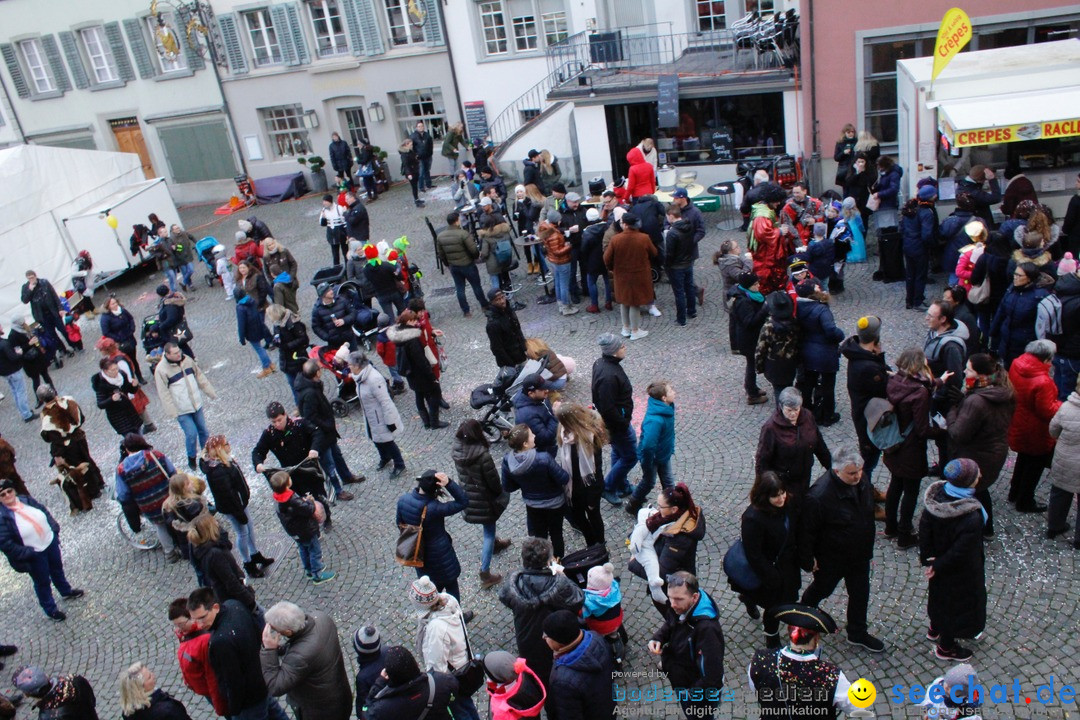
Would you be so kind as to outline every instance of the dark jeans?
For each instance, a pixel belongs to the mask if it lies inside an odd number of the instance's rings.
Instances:
[[[647,464],[643,463],[641,467],[642,471],[642,478],[635,488],[632,497],[639,504],[644,504],[655,484],[658,475],[663,489],[674,487],[675,480],[671,470],[670,457],[662,461],[655,460]]]
[[[913,256],[905,254],[906,302],[906,307],[910,308],[915,307],[925,302],[925,289],[928,272],[928,259],[926,255]]]
[[[913,517],[917,502],[919,490],[922,478],[905,478],[893,474],[886,492],[885,511],[886,518],[885,523],[887,533],[898,531],[904,534],[910,534],[913,530]],[[899,520],[897,516],[899,510]]]
[[[415,202],[419,200],[418,185],[418,176],[414,175],[409,181],[414,201]]]
[[[347,238],[346,231],[344,226],[332,227],[326,227],[326,239],[332,251],[333,265],[341,264],[341,260],[345,255],[347,247]]]
[[[371,175],[361,175],[360,177],[364,187],[364,189],[369,199],[375,199],[378,195],[377,191],[375,174]]]
[[[980,486],[976,488],[975,497],[982,505],[987,514],[987,518],[983,530],[984,535],[990,535],[994,534],[993,515],[993,509],[992,500],[988,488]]]
[[[132,368],[139,383],[143,384],[145,379],[141,371],[139,364],[137,360],[136,352],[137,344],[133,338],[122,343],[118,343],[119,349],[131,359]]]
[[[24,366],[24,370],[30,379],[35,395],[42,381],[49,386],[54,386],[51,377],[48,372],[48,365],[39,370]]]
[[[860,443],[860,454],[864,462],[863,472],[868,482],[872,482],[872,473],[879,463],[881,456],[881,450],[868,441],[864,443]]]
[[[1054,377],[1055,383],[1058,389],[1058,399],[1064,401],[1067,399],[1070,393],[1076,390],[1077,386],[1078,373],[1080,373],[1080,359],[1064,357],[1056,354],[1053,359],[1054,373]]]
[[[459,305],[463,313],[470,313],[470,307],[466,297],[465,287],[466,281],[471,285],[474,294],[483,309],[487,309],[489,305],[483,290],[478,268],[474,263],[464,266],[450,266],[450,274],[453,279]]]
[[[1040,455],[1017,453],[1010,489],[1010,496],[1015,496],[1015,502],[1017,509],[1029,508],[1035,505],[1035,490],[1044,470],[1049,466],[1053,456],[1053,452]]]
[[[63,323],[60,317],[47,314],[41,322],[42,329],[47,335],[51,333],[56,339],[56,346],[58,351],[67,350],[74,350],[74,346],[70,342],[66,334],[63,329]]]
[[[599,306],[599,282],[602,277],[605,288],[605,303],[612,303],[613,299],[613,290],[611,278],[606,274],[587,275],[587,287],[592,306]]]
[[[605,527],[600,508],[600,503],[602,487],[598,484],[592,489],[575,487],[571,503],[566,508],[566,515],[572,527],[578,529],[583,535],[586,546],[605,543]]]
[[[756,353],[752,350],[748,353],[744,353],[745,366],[744,375],[744,389],[748,397],[752,397],[761,394],[756,379],[757,375],[756,370]]]
[[[555,557],[560,558],[564,555],[565,549],[563,535],[563,517],[564,511],[563,507],[547,509],[537,508],[526,506],[527,531],[530,536],[550,539]]]
[[[29,571],[33,582],[34,590],[41,608],[48,614],[58,610],[51,589],[53,584],[63,597],[72,593],[72,588],[65,577],[60,547],[59,539],[55,536],[53,542],[43,551],[35,552],[29,562],[30,566]]]
[[[438,389],[429,393],[422,393],[418,391],[414,391],[416,407],[425,427],[429,427],[434,423],[439,422],[439,417],[441,394]]]
[[[685,324],[687,317],[696,317],[696,293],[693,274],[693,265],[689,267],[681,269],[668,268],[667,273],[674,295],[676,310],[676,319],[679,325]]]
[[[1055,532],[1067,530],[1068,526],[1066,521],[1072,505],[1074,494],[1053,485],[1050,491],[1047,516],[1047,531]],[[1080,517],[1075,524],[1073,543],[1080,544]],[[1080,508],[1080,497],[1078,497],[1078,508]]]
[[[796,384],[803,396],[804,405],[811,410],[818,423],[828,422],[835,412],[835,392],[836,372],[819,372],[804,369],[801,372]]]
[[[396,321],[396,319],[405,309],[405,303],[402,294],[397,291],[390,293],[377,295],[376,298],[383,312],[390,316],[392,321]]]
[[[870,564],[868,560],[836,567],[821,567],[814,575],[814,579],[803,593],[801,603],[817,607],[822,600],[831,595],[842,579],[849,594],[847,610],[847,633],[849,638],[868,634],[867,614],[870,590]]]
[[[378,451],[380,459],[380,464],[387,462],[393,462],[394,468],[404,468],[405,464],[399,448],[394,440],[384,442],[376,442],[374,443]]]
[[[604,481],[604,491],[617,493],[628,487],[627,477],[629,473],[637,463],[637,439],[632,425],[628,425],[624,431],[610,431],[611,461],[611,467]]]
[[[419,156],[419,174],[418,183],[421,190],[432,188],[431,178],[430,174],[432,161],[432,156]]]

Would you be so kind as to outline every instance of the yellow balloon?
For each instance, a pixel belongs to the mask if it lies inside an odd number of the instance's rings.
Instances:
[[[114,229],[114,230],[118,228],[119,222],[117,218],[111,214],[107,214],[105,221],[110,228]]]

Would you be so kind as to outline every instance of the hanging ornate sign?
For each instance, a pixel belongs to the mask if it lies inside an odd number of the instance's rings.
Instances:
[[[407,5],[407,14],[411,24],[419,28],[425,24],[427,17],[427,12],[425,0],[408,0]]]

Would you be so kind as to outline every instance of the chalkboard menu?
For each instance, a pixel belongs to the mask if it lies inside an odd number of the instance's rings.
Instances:
[[[466,132],[471,141],[478,142],[488,135],[489,130],[484,101],[472,101],[464,103]]]
[[[732,162],[734,159],[734,143],[730,126],[725,124],[720,126],[711,133],[711,143],[713,154],[713,160],[716,162]]]
[[[674,74],[658,76],[658,127],[664,128],[677,127],[679,123],[679,76]]]

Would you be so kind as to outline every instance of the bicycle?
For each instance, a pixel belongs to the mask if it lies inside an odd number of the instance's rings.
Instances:
[[[268,479],[278,472],[283,471],[287,473],[293,481],[294,491],[301,495],[307,494],[312,488],[320,483],[324,489],[323,497],[332,505],[336,504],[337,493],[329,478],[323,469],[318,459],[309,457],[289,468],[279,468],[264,466],[263,474]]]
[[[139,513],[137,507],[126,508],[115,496],[115,489],[109,486],[110,499],[118,505],[120,509],[116,516],[116,525],[118,534],[133,548],[139,551],[151,551],[157,549],[161,544],[152,523],[147,522]],[[138,525],[138,531],[132,528],[133,523]],[[129,521],[129,517],[138,522],[134,523]]]

